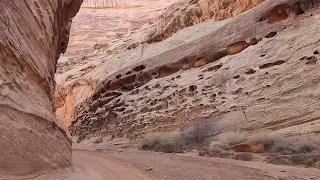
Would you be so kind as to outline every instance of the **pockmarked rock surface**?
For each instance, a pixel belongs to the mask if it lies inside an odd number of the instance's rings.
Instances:
[[[136,49],[141,44],[143,48],[145,43],[149,43],[161,41],[169,37],[179,30],[210,19],[217,20],[221,20],[232,17],[259,4],[263,0],[252,0],[236,1],[233,3],[222,1],[201,1],[165,0],[147,1],[135,0],[133,1],[120,3],[119,6],[109,8],[101,7],[102,3],[98,1],[90,1],[89,6],[100,5],[100,8],[88,8],[88,3],[84,3],[77,16],[74,18],[70,36],[70,41],[68,51],[59,59],[56,80],[58,85],[56,89],[56,114],[59,121],[64,127],[68,127],[74,117],[75,106],[76,106],[90,95],[96,84],[96,82],[89,76],[84,75],[111,58],[118,58],[118,54],[124,50]],[[201,14],[198,18],[199,12]],[[106,75],[109,73],[102,73]]]
[[[102,5],[106,6],[111,5],[100,1],[84,1],[83,5],[76,17],[73,20],[73,24],[70,33],[70,40],[67,51],[59,60],[56,76],[57,87],[56,88],[56,114],[62,126],[68,127],[74,117],[75,106],[87,98],[92,93],[95,83],[89,78],[82,78],[83,75],[92,70],[95,66],[99,66],[102,61],[94,62],[89,57],[97,51],[102,51],[106,55],[115,55],[118,49],[125,49],[130,46],[147,38],[155,20],[160,18],[159,16],[165,12],[169,6],[175,7],[181,0],[130,0],[132,1],[120,2],[115,4],[111,3],[112,7],[101,7]],[[132,39],[132,33],[136,33],[135,38]],[[90,8],[95,5],[100,6],[96,8]]]
[[[205,21],[209,19],[217,20],[221,20],[233,17],[256,6],[265,0],[262,0],[206,0],[192,0],[190,1],[182,1],[179,5],[173,6],[162,16],[162,18],[155,22],[155,27],[154,25],[152,29],[147,40],[148,43],[161,41],[171,36],[179,30]]]
[[[169,131],[188,128],[199,118],[204,117],[211,119],[213,123],[223,131],[238,129],[249,131],[271,131],[287,137],[297,137],[318,136],[320,131],[319,88],[319,49],[320,45],[319,18],[319,0],[267,0],[250,10],[229,19],[218,21],[211,20],[181,30],[160,42],[149,44],[139,44],[134,48],[129,48],[111,55],[106,55],[102,52],[92,56],[97,61],[104,61],[81,77],[91,80],[94,90],[87,100],[78,105],[75,112],[75,118],[69,129],[75,141],[80,142],[88,139],[91,143],[97,138],[103,137],[104,142],[119,139],[129,139],[134,140],[141,137],[146,133],[156,131]]]
[[[1,0],[0,5],[0,105],[0,179],[9,179],[14,176],[35,175],[49,169],[54,169],[63,168],[71,165],[71,142],[64,131],[55,124],[55,119],[53,102],[55,81],[54,83],[54,76],[56,69],[56,64],[60,54],[66,51],[72,18],[76,15],[83,0],[39,0],[31,1],[23,0],[19,1],[5,0]]]

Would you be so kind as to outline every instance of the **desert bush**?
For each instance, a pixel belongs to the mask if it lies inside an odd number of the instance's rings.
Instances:
[[[182,136],[180,132],[175,131],[175,132],[150,133],[145,136],[140,143],[139,148],[145,150],[154,150],[156,151],[168,153],[181,152],[183,151],[186,145],[186,143]]]
[[[208,151],[210,156],[217,156],[224,153],[225,152],[226,152],[225,146],[224,148],[221,144],[212,142],[209,146],[209,147]]]
[[[184,131],[182,133],[183,138],[185,139],[188,144],[197,144],[202,143],[208,138],[217,133],[217,130],[210,121],[211,120],[205,119],[198,119],[200,120],[196,121],[195,125]]]
[[[228,147],[238,144],[251,141],[256,141],[260,142],[263,146],[266,153],[276,154],[276,153],[284,155],[294,154],[309,153],[316,149],[319,149],[320,143],[309,140],[308,142],[296,142],[277,135],[273,135],[269,133],[259,134],[249,136],[249,133],[245,132],[237,131],[232,131],[230,132],[223,133],[214,138],[210,144],[209,149],[219,148],[224,150],[228,150]]]
[[[208,149],[204,149],[200,150],[198,155],[201,156],[217,157],[224,158],[229,158],[233,156],[233,152],[227,150],[223,147],[219,145],[221,144],[215,144],[213,145],[211,144]]]
[[[234,131],[232,131],[223,133],[218,136],[218,140],[220,141],[221,145],[221,146],[226,147],[242,143],[247,141],[248,137],[249,134],[246,132],[242,132],[238,130]]]
[[[102,44],[95,44],[93,48],[95,49],[93,50],[99,50],[103,48],[105,46]]]
[[[66,81],[68,81],[72,79],[73,78],[73,74],[72,76],[71,74],[67,76],[65,80]]]
[[[236,154],[234,157],[234,159],[238,160],[247,161],[252,161],[254,158],[252,154],[240,153],[242,154]]]
[[[228,157],[230,156],[230,152],[228,152],[229,148],[229,146],[242,143],[247,141],[248,135],[248,133],[239,131],[237,130],[238,131],[233,131],[227,132],[220,134],[214,138],[213,139],[209,145],[209,146],[208,150],[209,156],[224,157],[224,156]]]
[[[204,142],[207,138],[212,136],[215,132],[213,127],[209,121],[210,120],[201,119],[195,123],[195,125],[186,130],[182,132],[178,131],[170,132],[166,132],[150,133],[145,136],[141,141],[139,147],[144,150],[152,150],[170,153],[175,152],[181,152],[190,145],[199,144]]]
[[[265,152],[272,153],[278,153],[283,155],[296,154],[304,153],[308,153],[312,152],[315,148],[315,147],[312,143],[296,142],[291,141],[293,140],[286,139],[278,135],[266,134],[261,134],[263,135],[259,135],[252,137],[252,139],[260,142],[264,147]]]

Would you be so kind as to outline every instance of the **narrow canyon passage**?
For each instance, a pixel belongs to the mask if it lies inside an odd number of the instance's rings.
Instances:
[[[129,0],[0,0],[0,180],[197,180],[320,180],[320,0]]]

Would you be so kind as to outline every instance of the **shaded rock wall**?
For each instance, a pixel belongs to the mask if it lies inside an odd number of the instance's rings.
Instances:
[[[72,17],[74,17],[79,10],[82,0],[39,0],[31,1],[23,0],[19,1],[5,0],[1,0],[0,5],[0,113],[0,178],[7,175],[18,176],[29,174],[39,173],[51,168],[57,169],[69,166],[71,163],[71,143],[64,131],[55,124],[55,119],[53,103],[54,89],[55,84],[54,79],[54,75],[57,61],[61,53],[65,52],[67,46]]]

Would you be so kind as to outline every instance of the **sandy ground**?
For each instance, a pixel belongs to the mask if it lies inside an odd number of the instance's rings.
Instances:
[[[74,163],[74,167],[63,175],[51,174],[47,174],[35,179],[36,180],[113,180],[144,180],[148,179],[161,180],[278,180],[316,180],[320,179],[320,170],[312,168],[295,167],[274,165],[261,162],[248,162],[226,159],[203,157],[196,156],[195,153],[181,154],[167,154],[125,149],[118,149],[111,148],[107,149],[101,149],[93,151],[83,150],[74,150],[73,155]]]

